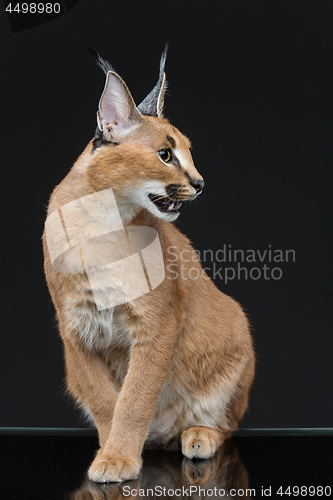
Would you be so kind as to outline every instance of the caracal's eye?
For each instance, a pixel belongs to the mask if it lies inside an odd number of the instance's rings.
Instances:
[[[164,150],[160,150],[158,154],[159,154],[159,156],[163,162],[168,163],[170,161],[171,157],[171,150],[169,149],[162,149]]]

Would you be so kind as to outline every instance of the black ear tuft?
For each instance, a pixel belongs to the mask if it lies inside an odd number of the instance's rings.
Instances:
[[[115,72],[115,70],[109,62],[101,57],[98,52],[97,52],[89,47],[87,47],[87,48],[94,58],[96,63],[104,72],[106,74],[110,71]]]

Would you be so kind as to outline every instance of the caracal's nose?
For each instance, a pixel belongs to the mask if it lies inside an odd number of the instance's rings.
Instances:
[[[195,180],[191,180],[190,185],[196,190],[198,194],[202,192],[203,189],[205,184],[204,180],[194,179]]]

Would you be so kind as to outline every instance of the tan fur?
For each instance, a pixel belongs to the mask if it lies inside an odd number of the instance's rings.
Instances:
[[[182,444],[183,453],[188,457],[209,458],[227,437],[235,430],[247,407],[249,390],[254,376],[254,354],[247,320],[240,306],[232,299],[220,292],[204,272],[187,238],[170,221],[172,216],[157,217],[141,202],[151,187],[179,184],[177,198],[181,200],[191,199],[195,193],[189,179],[202,179],[193,165],[189,140],[165,119],[145,116],[140,118],[140,125],[118,145],[103,145],[94,151],[91,141],[65,179],[55,188],[49,204],[48,215],[66,204],[89,194],[112,188],[124,226],[148,226],[157,230],[163,253],[166,275],[162,283],[142,297],[111,309],[99,311],[94,303],[86,272],[58,272],[52,267],[44,233],[45,271],[48,285],[56,310],[64,349],[68,390],[93,420],[98,430],[101,447],[89,470],[89,477],[96,482],[120,481],[137,477],[140,469],[142,448],[160,446],[173,449]],[[163,164],[158,155],[160,149],[169,148],[168,135],[174,139],[182,167]],[[77,225],[84,228],[86,238],[93,237],[97,226],[111,216],[105,207],[100,207],[96,217],[96,227],[90,227],[78,216]],[[180,267],[191,277],[190,268],[196,268],[200,273],[199,279],[173,278]],[[92,248],[92,256],[105,251],[96,244]],[[181,259],[183,249],[188,251],[186,260]],[[170,254],[170,250],[179,257],[176,263]]]

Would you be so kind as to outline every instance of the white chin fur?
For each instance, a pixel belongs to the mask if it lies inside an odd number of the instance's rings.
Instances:
[[[170,222],[172,222],[176,220],[180,214],[179,213],[164,213],[160,211],[153,205],[152,209],[148,208],[147,208],[152,214],[161,219]]]

